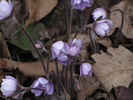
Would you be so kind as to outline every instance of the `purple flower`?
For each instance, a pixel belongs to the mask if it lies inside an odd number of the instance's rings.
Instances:
[[[74,39],[72,40],[74,41],[70,40],[70,44],[69,55],[71,56],[75,56],[79,55],[80,52],[83,44],[83,41],[81,40],[77,40],[76,38]]]
[[[53,59],[57,58],[58,61],[65,65],[67,65],[67,64],[69,57],[68,56],[69,52],[69,48],[68,44],[65,43],[61,41],[58,41],[54,43],[54,45],[53,43],[51,47],[52,55]]]
[[[103,8],[97,8],[97,10],[96,8],[92,14],[93,16],[94,21],[95,20],[96,20],[100,17],[102,16],[102,19],[105,19],[107,14],[107,11]]]
[[[44,96],[46,94],[52,95],[51,94],[53,93],[54,89],[54,87],[52,83],[46,79],[42,77],[39,77],[39,78],[35,80],[33,84],[32,83],[31,88],[36,88],[40,89],[45,90]],[[37,96],[42,95],[40,94],[44,91],[32,89],[31,92],[36,94],[34,95]]]
[[[88,76],[88,75],[91,76],[92,74],[92,68],[90,64],[85,62],[83,62],[80,66],[80,77],[81,75]]]
[[[94,2],[91,0],[71,0],[71,4],[73,7],[74,5],[76,9],[83,10],[86,8],[84,7],[90,7],[92,5],[90,4]]]
[[[9,16],[10,16],[12,9],[12,5],[10,0],[8,0],[8,2],[5,0],[0,0],[0,20],[1,20]]]
[[[111,20],[106,19],[104,20],[97,21],[94,25],[94,28],[96,33],[101,36],[104,36],[106,34],[104,33],[109,33],[112,28],[113,28],[113,24]]]
[[[2,79],[3,81],[1,84],[1,91],[3,94],[4,95],[7,97],[12,95],[15,91],[17,88],[17,81],[14,77],[10,76],[6,76],[5,75],[6,79]]]

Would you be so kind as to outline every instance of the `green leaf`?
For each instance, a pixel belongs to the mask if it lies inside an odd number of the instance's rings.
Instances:
[[[32,46],[32,45],[26,35],[21,31],[18,32],[12,37],[10,42],[15,45],[24,50],[31,50],[32,53],[35,58],[37,58],[38,57],[33,47]],[[38,33],[46,28],[45,27],[42,23],[34,22],[36,23],[29,24],[26,28],[26,30],[29,35],[33,41],[35,45],[37,42],[38,39],[39,41]]]

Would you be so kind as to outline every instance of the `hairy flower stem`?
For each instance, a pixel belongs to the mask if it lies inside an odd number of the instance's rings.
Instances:
[[[85,28],[91,28],[91,24],[89,25],[82,26],[77,32],[76,32],[74,37],[73,38],[73,39],[76,38],[76,37],[80,32],[81,31]]]
[[[63,74],[65,70],[65,65],[63,65],[63,67],[61,75],[62,78],[61,79],[63,82]]]
[[[85,26],[88,24],[90,17],[92,13],[92,9],[93,11],[94,5],[95,5],[97,0],[93,0],[93,4],[92,5],[88,11],[86,19],[84,25]],[[87,29],[85,29],[85,34],[87,31]]]
[[[68,40],[71,34],[72,25],[72,21],[73,9],[71,7],[70,19],[70,31],[69,29]]]
[[[57,80],[58,92],[59,97],[61,95],[60,91],[60,87],[59,78],[59,73],[57,60],[56,58],[55,60],[56,72],[57,76]]]
[[[47,74],[49,71],[49,61],[51,57],[50,55],[47,60]]]
[[[52,95],[55,97],[56,97],[57,100],[60,100],[57,95],[53,93]]]
[[[55,73],[52,69],[52,71],[48,72],[48,75],[47,77],[50,78],[48,76],[50,76],[51,72],[52,74],[52,82],[54,82]]]
[[[47,74],[43,60],[38,50],[35,46],[32,40],[26,31],[16,19],[14,15],[12,18],[12,19],[23,31],[28,38],[32,45],[36,51],[41,61],[45,74]]]
[[[71,59],[70,57],[67,64],[67,65],[65,69],[65,85],[66,91],[68,91],[67,78],[67,71],[68,65]]]
[[[96,34],[93,28],[90,28],[88,31],[91,42],[92,53],[99,53],[99,48],[96,40],[95,35]]]
[[[74,87],[73,80],[73,63],[71,63],[71,97],[73,97],[73,85]]]
[[[108,8],[104,6],[99,2],[95,2],[98,3],[96,4],[103,8],[108,12],[110,12],[109,8]]]
[[[76,18],[78,25],[80,23],[80,19],[79,16],[78,16],[76,11],[75,10],[74,8],[73,11],[73,12]]]
[[[66,0],[66,10],[67,22],[67,39],[69,36],[70,31],[69,33],[69,27],[70,23],[69,19],[68,6],[69,3],[68,2],[70,1]]]
[[[123,12],[119,9],[114,9],[116,10],[112,10],[111,13],[115,11],[119,11],[121,13],[122,17],[121,24],[117,38],[114,44],[114,47],[117,47],[118,45],[119,40],[122,32],[121,33],[123,26],[124,20],[124,16]]]
[[[67,67],[66,65],[65,74],[65,86],[67,92],[67,86],[68,88],[67,83]]]
[[[48,100],[50,100],[51,95],[49,95],[48,98]]]

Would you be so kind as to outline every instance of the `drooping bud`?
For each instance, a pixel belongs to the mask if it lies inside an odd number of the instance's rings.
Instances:
[[[82,85],[76,78],[75,80],[75,85],[74,86],[76,91],[79,91],[83,89]]]
[[[101,20],[94,23],[94,27],[95,31],[98,35],[103,36],[107,33],[109,33],[112,28],[113,30],[113,24],[111,20],[105,19],[103,20]]]

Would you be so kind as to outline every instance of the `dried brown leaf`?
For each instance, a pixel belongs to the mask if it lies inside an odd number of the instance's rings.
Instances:
[[[3,68],[5,69],[9,67],[7,67],[7,62],[3,60],[0,58],[0,68],[4,69]]]
[[[11,60],[13,61],[6,59],[2,59],[7,62],[7,66],[8,68],[6,69],[10,69],[9,70],[13,68],[14,66],[15,70],[17,68],[19,68],[19,72],[20,71],[26,76],[40,76],[44,75],[44,70],[42,66],[41,62],[37,61],[38,62],[25,62],[27,63],[22,62],[18,62]],[[49,63],[49,71],[54,70],[55,70],[55,62],[53,61]],[[62,65],[59,63],[58,62],[59,71],[63,70],[62,69]],[[43,59],[45,65],[45,67],[47,63],[47,59]]]
[[[108,47],[112,46],[112,43],[110,38],[109,37],[105,37],[97,40],[98,43],[103,45],[104,46],[108,48]]]
[[[77,100],[84,100],[90,95],[91,95],[94,91],[95,90],[99,87],[100,83],[98,80],[97,81],[95,76],[89,76],[85,78],[86,77],[82,76],[78,78],[80,79],[79,80],[83,87],[83,89],[82,90],[77,92]]]
[[[96,62],[93,66],[94,72],[99,79],[102,84],[106,89],[109,93],[110,89],[111,91],[112,85],[116,87],[121,85],[122,86],[128,87],[129,83],[133,80],[133,66],[132,68],[133,62],[133,56],[132,52],[131,52],[127,49],[122,46],[119,46],[119,48],[115,48],[109,47],[107,50],[109,53],[102,52],[102,54],[96,54],[92,55],[92,57]]]
[[[44,17],[51,12],[52,9],[57,5],[58,1],[59,0],[26,0],[26,5],[27,9],[29,12],[29,18],[26,23],[27,26],[29,23],[34,23],[34,22],[39,20]]]
[[[0,56],[2,58],[7,58],[9,56],[8,53],[7,46],[4,39],[4,34],[3,36],[2,32],[0,32],[0,51],[1,49]]]
[[[124,35],[128,38],[133,38],[133,33],[132,35],[133,29],[133,24],[132,26],[133,20],[133,1],[131,0],[124,0],[122,1],[116,5],[111,8],[110,10],[120,9],[123,13],[124,15],[124,21],[122,31]],[[111,35],[114,31],[116,27],[119,27],[120,29],[121,25],[122,16],[121,13],[118,11],[116,11],[112,13],[110,18],[113,22],[113,27],[115,27],[111,30],[110,34],[107,35]]]
[[[1,70],[0,71],[0,83],[2,83],[2,79],[6,76],[6,73]]]

